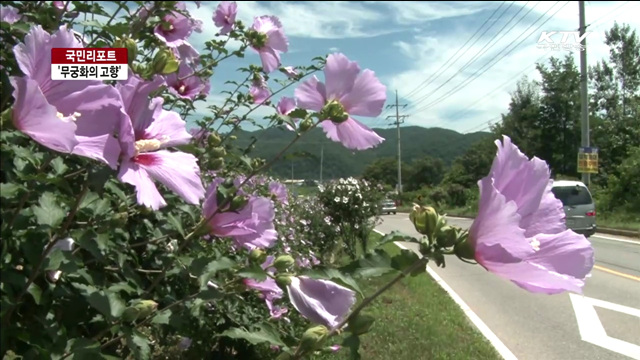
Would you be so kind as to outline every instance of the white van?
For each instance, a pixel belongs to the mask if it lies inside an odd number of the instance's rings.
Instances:
[[[563,203],[566,217],[566,224],[567,228],[589,237],[595,233],[597,228],[596,223],[596,211],[594,202],[590,192],[584,183],[577,181],[560,180],[553,182],[552,189],[553,194]]]

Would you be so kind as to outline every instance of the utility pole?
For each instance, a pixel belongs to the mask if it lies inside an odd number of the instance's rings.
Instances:
[[[320,165],[320,184],[324,183],[323,182],[323,170],[324,152],[324,142],[322,142],[321,144],[321,148]]]
[[[579,31],[581,38],[580,66],[581,74],[580,80],[581,82],[581,143],[582,147],[590,147],[590,142],[589,114],[588,112],[588,95],[587,58],[586,38],[584,35],[586,31],[585,8],[584,1],[579,1],[579,16],[580,26]],[[582,173],[582,182],[588,187],[590,187],[590,173]]]
[[[397,90],[395,91],[396,97],[395,105],[388,105],[387,108],[391,108],[395,107],[396,111],[396,116],[387,116],[387,119],[391,118],[395,118],[395,124],[397,128],[398,155],[398,179],[397,190],[398,194],[402,193],[402,187],[401,164],[401,143],[400,128],[400,124],[404,122],[404,118],[408,117],[408,115],[400,115],[399,110],[400,107],[406,108],[407,104],[399,104],[398,94]]]

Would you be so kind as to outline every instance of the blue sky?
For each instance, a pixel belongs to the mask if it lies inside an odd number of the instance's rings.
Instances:
[[[579,27],[578,1],[512,2],[457,2],[383,2],[379,1],[349,2],[242,2],[238,3],[238,18],[250,27],[254,16],[274,15],[280,18],[290,44],[288,53],[282,55],[283,66],[306,65],[313,57],[339,51],[359,63],[360,67],[372,69],[388,88],[388,105],[395,101],[395,89],[399,92],[400,104],[408,104],[400,113],[408,115],[405,125],[449,128],[463,133],[484,130],[507,110],[511,91],[515,90],[516,82],[524,75],[539,80],[534,64],[551,56],[564,56],[567,52],[539,49],[536,45],[542,31],[574,31]],[[608,49],[604,43],[604,32],[616,21],[629,24],[637,30],[640,26],[640,3],[631,1],[621,2],[588,1],[586,5],[586,21],[591,32],[587,38],[589,65],[608,56]],[[199,114],[204,116],[207,104],[221,104],[224,98],[219,92],[230,87],[223,83],[228,80],[240,80],[241,74],[233,70],[250,62],[259,64],[258,56],[248,50],[246,59],[229,60],[220,67],[212,79],[212,90],[208,102],[198,104]],[[191,15],[204,21],[203,34],[194,33],[188,41],[199,50],[206,39],[214,38],[218,30],[213,24],[212,17],[218,2],[203,2],[199,10],[192,1],[186,3]],[[385,117],[392,112],[386,110],[377,118],[360,118],[364,123],[374,128],[387,127],[392,120]],[[258,118],[274,111],[265,106],[254,113]],[[281,95],[293,96],[293,87]],[[579,64],[579,51],[573,51],[577,64]],[[486,25],[478,32],[479,27],[490,18]],[[448,65],[443,66],[457,52]]]

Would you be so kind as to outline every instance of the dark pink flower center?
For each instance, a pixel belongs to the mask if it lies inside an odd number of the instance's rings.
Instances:
[[[154,154],[139,154],[133,158],[133,161],[138,164],[146,166],[159,165],[160,161],[158,157],[153,155]]]

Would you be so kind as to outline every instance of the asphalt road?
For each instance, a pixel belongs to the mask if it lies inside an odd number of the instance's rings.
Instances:
[[[583,296],[567,293],[553,296],[532,294],[503,279],[489,273],[480,266],[463,263],[455,257],[447,257],[446,268],[437,268],[434,263],[429,265],[462,299],[479,317],[518,360],[609,360],[640,359],[640,242],[634,242],[622,237],[597,234],[589,238],[595,250],[596,266],[586,284]],[[383,215],[383,223],[376,228],[385,233],[397,230],[412,236],[419,236],[406,214]],[[448,220],[450,224],[465,228],[469,227],[473,220],[453,218]],[[625,240],[630,242],[618,241],[614,239]]]

